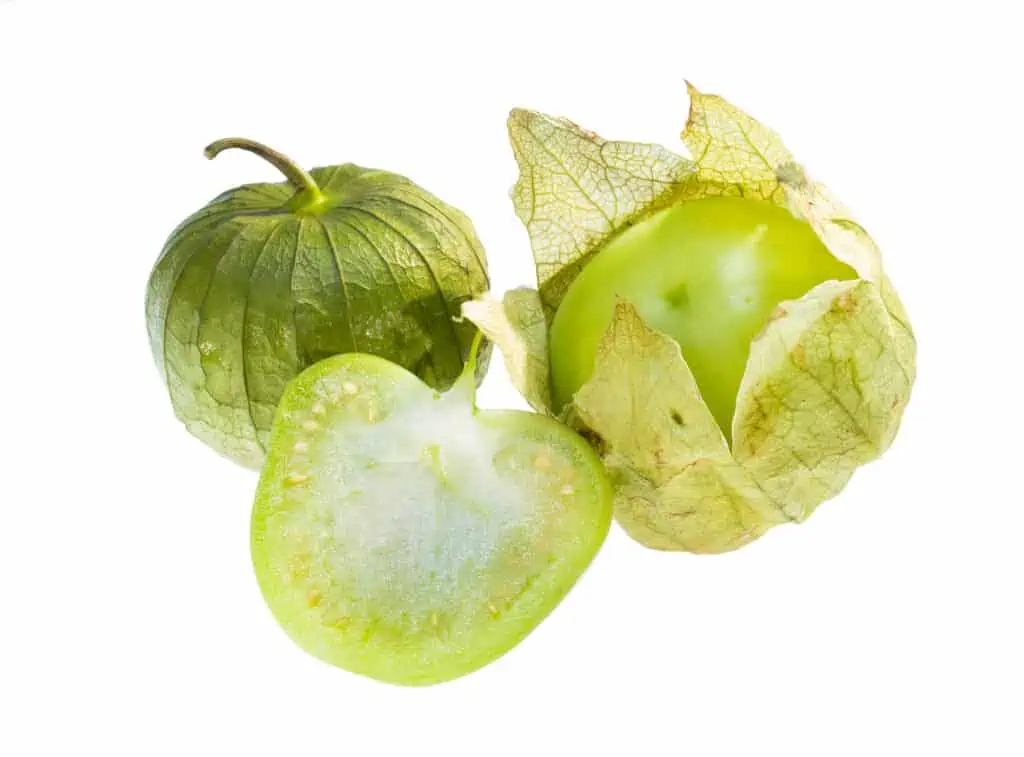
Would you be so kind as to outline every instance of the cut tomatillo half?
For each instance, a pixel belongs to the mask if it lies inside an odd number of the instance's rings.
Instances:
[[[557,310],[550,329],[551,370],[554,411],[559,412],[591,377],[599,344],[611,322],[617,299],[631,302],[647,325],[669,336],[678,343],[703,398],[723,433],[729,438],[738,390],[748,361],[751,344],[781,301],[798,299],[826,280],[854,280],[858,273],[832,255],[807,223],[795,218],[789,211],[767,202],[733,197],[700,199],[660,210],[620,233],[599,250],[572,283]]]
[[[451,390],[440,395],[404,368],[369,354],[349,354],[326,359],[303,372],[288,385],[278,410],[252,516],[252,555],[261,590],[276,619],[297,644],[310,653],[337,666],[387,682],[411,685],[433,684],[469,673],[496,659],[524,638],[563,598],[599,550],[611,522],[611,491],[600,460],[578,434],[551,418],[520,411],[481,411],[475,408],[474,357]]]
[[[583,432],[599,452],[613,483],[615,516],[632,537],[651,548],[719,553],[744,546],[778,524],[803,520],[842,489],[857,468],[881,455],[894,439],[915,378],[916,343],[906,312],[884,270],[877,245],[833,195],[807,175],[777,134],[721,98],[689,87],[690,113],[682,138],[692,158],[685,158],[657,145],[608,141],[568,121],[525,110],[513,110],[507,126],[521,176],[512,191],[513,204],[530,235],[539,289],[514,289],[500,301],[484,297],[463,305],[463,312],[499,346],[512,380],[529,403]]]

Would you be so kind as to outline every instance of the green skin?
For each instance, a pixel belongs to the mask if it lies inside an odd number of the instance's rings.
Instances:
[[[737,395],[752,343],[780,302],[799,298],[825,280],[856,280],[857,273],[832,255],[809,226],[784,209],[770,203],[739,198],[711,198],[677,205],[657,212],[612,239],[591,260],[569,288],[556,313],[549,333],[554,408],[561,409],[590,377],[600,341],[611,320],[617,297],[633,303],[647,324],[677,341],[706,403],[727,439],[731,439],[731,429]]]
[[[530,412],[475,410],[472,353],[463,375],[447,394],[439,394],[403,368],[374,356],[349,354],[328,358],[305,371],[288,385],[278,411],[252,514],[252,557],[260,588],[277,621],[301,648],[333,665],[386,682],[407,685],[435,684],[472,672],[510,650],[553,610],[596,555],[610,527],[611,490],[599,459],[581,437],[553,419]]]

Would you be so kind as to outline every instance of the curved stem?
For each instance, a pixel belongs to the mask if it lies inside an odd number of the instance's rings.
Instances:
[[[211,160],[225,150],[230,149],[241,149],[257,155],[276,167],[298,191],[306,194],[311,204],[316,204],[323,200],[323,196],[320,188],[310,174],[286,156],[260,143],[244,138],[225,138],[212,143],[205,148],[204,155]]]

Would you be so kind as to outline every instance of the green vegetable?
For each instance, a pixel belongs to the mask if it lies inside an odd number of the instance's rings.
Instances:
[[[841,490],[857,467],[879,456],[893,441],[914,380],[916,346],[906,313],[885,274],[875,242],[822,185],[811,180],[773,132],[727,102],[690,88],[691,112],[683,137],[692,161],[654,145],[605,141],[567,121],[521,110],[512,112],[508,128],[522,175],[513,190],[513,202],[531,237],[540,288],[514,290],[501,302],[482,298],[462,308],[501,348],[512,379],[531,405],[584,431],[601,454],[615,486],[615,516],[634,538],[653,548],[717,553],[743,546],[777,524],[801,520]]]
[[[252,553],[259,584],[273,614],[296,643],[315,656],[346,669],[389,682],[412,685],[437,683],[466,674],[499,657],[522,639],[558,604],[593,558],[606,536],[611,521],[611,492],[599,459],[576,432],[546,416],[516,411],[477,411],[472,357],[463,376],[447,394],[438,394],[401,367],[371,355],[350,354],[330,358],[308,369],[288,385],[274,424],[268,456],[258,487],[252,521]]]
[[[225,149],[240,148],[263,157],[283,172],[289,183],[247,185],[225,192],[184,222],[168,240],[150,278],[146,298],[147,326],[155,360],[164,376],[174,409],[191,433],[236,462],[257,469],[262,462],[274,413],[287,381],[313,363],[336,354],[356,351],[378,355],[410,369],[436,389],[449,388],[462,371],[475,329],[454,319],[462,303],[488,290],[485,255],[468,218],[405,178],[349,164],[305,171],[277,152],[249,140],[227,139],[208,146],[206,153],[211,159]]]
[[[725,196],[684,203],[658,211],[609,241],[573,282],[562,301],[551,326],[550,345],[554,407],[559,411],[591,377],[599,344],[612,319],[617,298],[634,304],[646,325],[668,335],[679,344],[703,399],[728,438],[737,395],[753,340],[766,324],[770,313],[783,300],[798,299],[815,286],[829,279],[848,280],[858,278],[854,270],[834,258],[809,226],[775,204]]]

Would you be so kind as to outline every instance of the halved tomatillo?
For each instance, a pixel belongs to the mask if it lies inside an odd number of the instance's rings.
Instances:
[[[463,374],[449,392],[440,395],[403,368],[377,357],[356,353],[329,358],[304,371],[288,385],[278,410],[252,516],[252,554],[260,588],[277,621],[304,650],[337,666],[387,682],[412,685],[437,683],[466,674],[496,659],[525,637],[563,598],[593,558],[607,534],[611,517],[611,492],[599,459],[578,434],[549,417],[517,411],[482,411],[475,409],[474,350]]]

